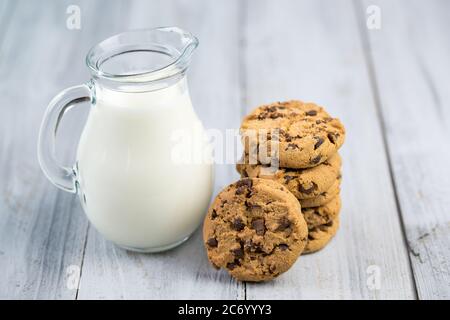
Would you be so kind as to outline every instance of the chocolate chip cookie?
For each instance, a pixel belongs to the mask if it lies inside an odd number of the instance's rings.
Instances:
[[[321,193],[321,194],[314,198],[307,199],[303,199],[299,200],[301,205],[302,209],[306,208],[317,207],[324,205],[328,203],[339,194],[340,190],[340,184],[341,180],[339,177],[327,191]]]
[[[290,168],[310,168],[324,162],[340,148],[344,141],[345,135],[345,129],[339,119],[331,117],[323,108],[313,103],[306,103],[295,100],[284,102],[278,102],[258,107],[245,117],[241,125],[241,132],[245,153],[250,154],[260,154],[262,150],[269,150],[270,154],[278,154],[280,166]],[[279,140],[278,152],[273,151],[271,142]],[[257,134],[255,141],[254,131],[264,134]]]
[[[341,158],[338,153],[336,153],[321,164],[311,168],[303,169],[273,168],[274,170],[261,164],[248,164],[248,157],[245,156],[236,166],[237,170],[241,175],[241,177],[262,178],[275,180],[284,185],[299,199],[309,199],[316,198],[331,188],[340,176]]]
[[[308,242],[303,254],[313,253],[325,247],[337,232],[340,222],[339,215],[335,219],[326,224],[320,225],[309,230],[308,238]]]
[[[308,234],[307,224],[302,214],[298,200],[282,185],[272,180],[253,178],[244,178],[230,185],[220,192],[213,202],[205,218],[203,229],[203,235],[208,257],[213,266],[226,269],[235,278],[242,281],[262,281],[269,280],[288,270],[297,259],[306,246]]]

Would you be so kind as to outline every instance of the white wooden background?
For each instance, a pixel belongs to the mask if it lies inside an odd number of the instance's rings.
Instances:
[[[128,299],[187,298],[222,299],[310,298],[331,299],[450,299],[450,294],[450,36],[450,0],[303,1],[173,0],[148,1],[84,0],[56,1],[0,1],[0,299]],[[322,252],[302,257],[289,272],[272,282],[261,284],[239,283],[208,265],[199,231],[184,245],[168,252],[159,254],[138,254],[125,251],[104,240],[89,224],[76,197],[58,190],[47,181],[39,169],[36,156],[36,143],[41,118],[49,100],[63,88],[86,81],[89,75],[83,59],[90,47],[104,38],[124,30],[175,24],[196,34],[201,42],[190,71],[190,86],[195,109],[208,128],[237,128],[244,113],[258,104],[279,100],[298,98],[323,104],[347,126],[347,140],[342,150],[344,165],[342,227],[336,238]],[[64,119],[58,154],[63,162],[71,163],[87,108],[81,112],[72,112]],[[216,192],[237,178],[234,166],[217,166]],[[369,30],[366,26],[366,8],[374,3],[381,9],[381,30]],[[71,3],[81,7],[81,30],[68,30],[66,9]],[[379,268],[380,288],[367,286],[372,268]],[[76,282],[76,270],[81,270],[81,280]]]

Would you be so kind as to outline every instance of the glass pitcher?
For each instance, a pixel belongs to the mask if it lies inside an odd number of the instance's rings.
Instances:
[[[41,126],[38,147],[39,162],[48,179],[59,188],[79,195],[84,210],[92,224],[104,237],[127,249],[145,252],[154,252],[169,249],[185,241],[201,222],[209,203],[213,184],[213,165],[211,148],[205,136],[204,130],[192,106],[186,79],[186,73],[192,53],[198,45],[198,40],[191,34],[175,27],[167,27],[121,33],[105,40],[92,48],[85,59],[93,77],[88,83],[66,89],[54,98],[49,104]],[[76,163],[72,168],[61,166],[56,162],[54,153],[55,137],[59,122],[68,106],[90,100],[91,108],[78,145]]]

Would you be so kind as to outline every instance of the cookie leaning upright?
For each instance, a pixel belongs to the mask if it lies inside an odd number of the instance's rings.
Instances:
[[[261,106],[257,108],[245,117],[241,125],[241,133],[245,136],[245,130],[254,130],[258,132],[265,130],[279,129],[279,159],[281,167],[292,168],[307,168],[315,166],[327,160],[330,156],[334,155],[344,142],[345,136],[345,129],[339,119],[333,118],[321,107],[313,103],[306,103],[295,100],[284,102],[279,102]],[[244,142],[245,153],[250,154],[257,150],[250,150],[250,144]],[[257,144],[257,148],[261,148],[261,145],[267,142],[258,139]],[[271,134],[269,130],[269,141]]]
[[[228,186],[217,195],[210,208],[204,222],[203,233],[205,245],[210,262],[217,268],[224,268],[235,278],[242,281],[263,281],[271,279],[288,270],[298,258],[306,246],[308,234],[307,224],[302,215],[299,202],[287,189],[275,181],[255,178],[245,178]]]

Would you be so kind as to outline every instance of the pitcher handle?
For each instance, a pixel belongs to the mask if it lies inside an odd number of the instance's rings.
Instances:
[[[83,84],[65,89],[52,99],[47,108],[40,129],[38,143],[38,158],[41,168],[49,180],[56,186],[61,189],[72,193],[76,193],[76,177],[73,168],[62,166],[57,162],[55,152],[55,144],[56,136],[59,124],[65,112],[72,106],[81,102],[92,101],[92,86],[89,84]]]

